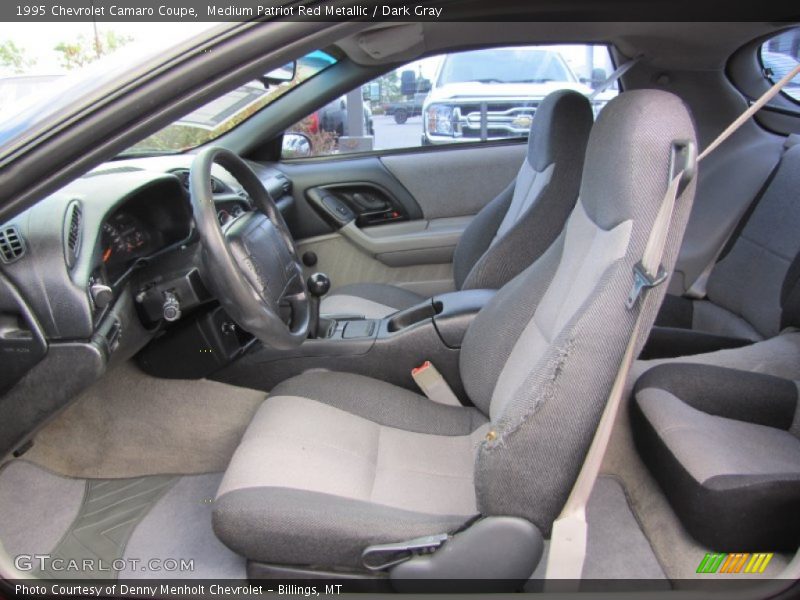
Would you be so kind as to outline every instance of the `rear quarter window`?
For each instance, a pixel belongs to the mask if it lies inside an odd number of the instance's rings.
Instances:
[[[796,67],[800,59],[800,28],[795,28],[783,32],[769,39],[761,46],[760,57],[764,75],[770,83],[775,83]],[[796,75],[782,90],[783,95],[796,103],[800,105],[800,75]]]

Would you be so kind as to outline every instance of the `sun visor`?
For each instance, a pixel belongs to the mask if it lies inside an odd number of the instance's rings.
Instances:
[[[359,34],[356,39],[360,49],[375,61],[383,61],[390,57],[402,59],[408,54],[416,54],[423,45],[424,37],[422,23],[409,23],[369,31]]]

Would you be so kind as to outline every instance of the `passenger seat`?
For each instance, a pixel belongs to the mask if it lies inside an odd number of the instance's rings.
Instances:
[[[670,363],[655,367],[644,374],[635,385],[631,406],[633,434],[639,452],[688,532],[700,542],[717,552],[762,552],[795,551],[800,543],[800,414],[798,382],[769,375],[701,364]]]
[[[644,359],[676,357],[741,346],[776,336],[785,326],[785,313],[798,307],[786,307],[790,289],[796,284],[800,269],[798,255],[800,248],[800,135],[787,138],[787,148],[778,166],[741,221],[708,278],[706,299],[697,300],[671,295],[666,297],[649,340],[640,357]]]
[[[559,234],[576,203],[588,138],[593,122],[593,114],[589,100],[577,91],[559,90],[547,96],[535,112],[530,131],[527,155],[514,182],[479,212],[464,232],[455,250],[453,261],[454,284],[456,289],[498,289],[538,259]],[[360,283],[339,287],[322,300],[320,312],[326,315],[359,315],[368,318],[381,318],[424,301],[426,297],[396,286],[378,283]]]

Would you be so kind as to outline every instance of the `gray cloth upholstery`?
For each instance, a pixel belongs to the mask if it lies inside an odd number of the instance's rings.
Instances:
[[[800,187],[800,145],[786,151],[779,168],[770,184],[729,253],[715,266],[709,278],[707,288],[709,301],[743,318],[763,337],[772,337],[780,331],[781,308],[780,304],[781,288],[791,263],[800,250],[800,203],[797,198]]]
[[[271,396],[298,396],[318,401],[382,425],[419,433],[460,436],[470,434],[487,421],[486,417],[475,408],[462,408],[435,403],[421,395],[391,384],[357,374],[312,370],[285,381],[272,389]]]
[[[431,408],[437,416],[412,416],[408,410],[424,401],[411,393],[359,377],[328,374],[305,374],[277,388],[256,415],[235,454],[218,493],[214,527],[221,539],[238,551],[267,561],[357,567],[357,552],[370,542],[401,540],[465,523],[478,514],[526,517],[546,535],[574,483],[630,339],[636,327],[650,328],[665,287],[652,288],[630,311],[625,304],[633,279],[633,267],[641,258],[668,185],[673,141],[694,141],[694,129],[686,108],[676,96],[660,91],[636,91],[620,95],[605,107],[591,136],[580,197],[563,230],[542,256],[501,290],[471,324],[462,346],[461,373],[468,394],[490,423],[470,408]],[[677,201],[663,259],[666,269],[673,267],[694,192],[693,181]]]
[[[712,366],[672,363],[653,368],[640,378],[634,389],[634,401],[631,405],[634,437],[639,451],[688,531],[701,542],[721,551],[774,550],[795,550],[800,539],[800,519],[797,508],[800,498],[800,441],[795,425],[798,411],[798,389],[795,382],[768,375]]]
[[[562,236],[526,272],[514,279],[498,291],[496,295],[482,310],[467,330],[460,354],[460,371],[465,388],[470,399],[484,414],[489,414],[492,396],[503,368],[508,360],[520,334],[523,324],[530,322],[557,269],[563,248]],[[538,281],[542,285],[532,286],[529,279]]]
[[[712,365],[674,363],[656,367],[644,373],[637,382],[637,389],[658,388],[689,403],[693,408],[708,414],[786,430],[791,428],[798,405],[797,387],[792,381],[760,373],[751,373]]]
[[[503,332],[506,315],[514,315],[514,305],[529,302],[526,296],[538,293],[539,286],[555,287],[565,292],[551,299],[546,292],[534,310],[533,320],[540,323],[532,333],[535,344],[522,339],[524,332],[519,333],[490,400],[495,440],[481,445],[476,468],[477,505],[483,514],[525,516],[547,535],[578,474],[640,310],[642,331],[648,331],[664,293],[663,287],[650,290],[635,311],[626,310],[624,303],[632,284],[632,268],[640,260],[667,186],[672,142],[681,140],[695,141],[694,127],[684,105],[675,96],[658,91],[636,91],[622,95],[613,101],[601,113],[590,138],[580,199],[568,223],[557,271],[548,285],[535,263],[518,277],[521,280],[516,294],[499,294],[474,320],[462,347],[462,375],[467,392],[479,408],[485,406],[486,387],[480,382],[496,377],[497,364],[488,358],[482,363],[469,357],[490,357],[497,351],[497,339],[476,335],[488,315],[494,314],[493,322],[485,326]],[[668,269],[673,265],[691,204],[695,187],[690,185],[678,200],[662,263]],[[596,226],[590,238],[598,242],[622,228],[629,226],[628,242],[620,259],[611,251],[620,242],[611,235],[606,246],[587,243],[585,234],[570,242],[570,227],[576,226],[576,233],[586,231],[584,226],[577,227],[586,218]],[[508,374],[518,385],[507,397],[496,397],[509,363],[514,362],[521,372]],[[496,307],[504,301],[506,310]]]
[[[453,272],[456,289],[498,289],[527,267],[545,251],[559,234],[576,201],[586,146],[593,119],[590,103],[582,94],[568,90],[561,90],[548,95],[537,109],[531,125],[526,158],[514,182],[479,212],[464,232],[454,252]],[[403,309],[414,304],[403,304],[400,292],[396,298],[393,285],[373,284],[356,291],[352,285],[336,289],[322,302],[323,314],[332,314],[331,306],[336,306],[336,312],[350,312],[376,318],[391,314],[384,307]],[[372,306],[354,300],[360,296],[383,306]],[[345,295],[351,297],[345,302],[331,300]],[[353,311],[342,310],[353,306]]]
[[[522,196],[517,188],[509,210],[513,211],[515,202],[525,203],[525,210],[519,211],[511,224],[501,223],[501,233],[470,268],[463,282],[456,278],[457,289],[498,289],[531,264],[545,251],[561,232],[565,222],[576,202],[589,134],[593,119],[590,105],[586,98],[575,92],[563,90],[549,95],[542,103],[535,114],[530,133],[527,160],[521,168],[517,181],[517,187],[532,172],[537,177],[552,169],[544,186],[527,192],[535,192],[533,199]],[[454,274],[466,271],[465,266],[458,263],[466,257],[457,250],[454,260]],[[461,246],[479,238],[468,236],[466,231]]]
[[[510,183],[506,189],[482,209],[471,221],[461,238],[454,252],[453,269],[453,275],[457,286],[462,285],[478,262],[495,239],[496,234],[508,211],[513,198],[516,180]]]
[[[324,569],[333,566],[349,568],[355,571],[360,565],[360,555],[364,548],[372,544],[393,542],[452,531],[463,525],[465,518],[461,516],[430,515],[383,506],[333,495],[275,487],[239,489],[217,498],[213,515],[214,531],[232,550],[251,559],[267,563],[318,566]]]
[[[800,187],[800,145],[787,143],[787,149],[774,172],[768,179],[729,241],[709,276],[707,284],[707,297],[702,300],[683,300],[680,318],[675,312],[678,302],[671,299],[666,303],[659,318],[659,325],[690,329],[697,332],[753,342],[776,336],[783,328],[800,323],[800,291],[796,298],[789,293],[797,283],[797,272],[790,268],[800,255],[800,237],[796,234],[800,226],[800,203],[797,198]],[[663,356],[678,356],[674,353]],[[687,313],[690,323],[686,323]]]
[[[369,378],[336,373],[314,372],[285,382],[276,388],[257,413],[234,456],[220,486],[214,514],[214,526],[218,536],[233,549],[252,559],[282,563],[360,568],[360,552],[367,545],[401,540],[421,535],[453,531],[477,514],[473,477],[475,448],[489,426],[476,410],[437,405],[410,392]]]

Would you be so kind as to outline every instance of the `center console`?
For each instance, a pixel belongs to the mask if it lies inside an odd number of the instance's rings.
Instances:
[[[428,360],[434,364],[462,401],[466,399],[459,374],[458,361],[460,347],[469,324],[494,295],[495,290],[468,290],[439,295],[381,319],[367,319],[354,315],[320,315],[315,330],[315,336],[293,350],[277,350],[258,344],[234,362],[212,375],[213,379],[251,388],[268,390],[287,378],[315,368],[354,373],[377,378],[416,391],[416,386],[411,376],[411,370]]]

